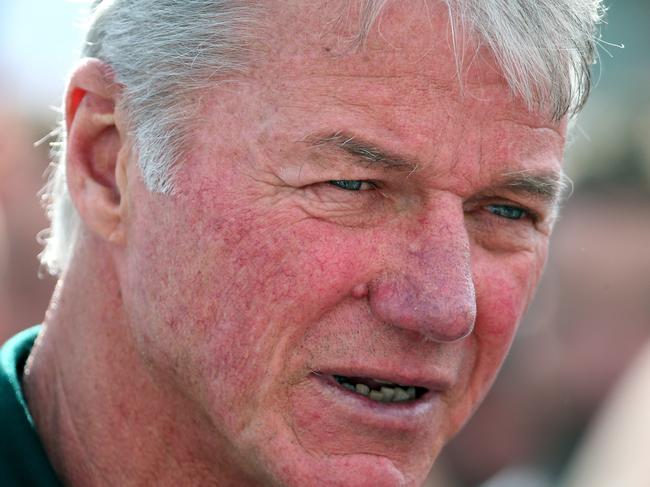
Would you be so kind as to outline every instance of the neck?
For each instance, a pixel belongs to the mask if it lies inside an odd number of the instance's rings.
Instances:
[[[84,263],[83,255],[69,269],[59,283],[45,320],[45,328],[32,353],[24,379],[25,394],[38,431],[50,461],[66,485],[188,485],[230,485],[216,480],[214,452],[218,452],[211,435],[205,433],[211,427],[207,421],[186,413],[196,409],[170,385],[154,380],[146,365],[135,349],[121,296],[119,283],[109,259],[98,256]]]

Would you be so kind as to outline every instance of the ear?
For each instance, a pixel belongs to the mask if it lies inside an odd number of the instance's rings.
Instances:
[[[106,64],[96,59],[84,59],[75,70],[70,80],[65,101],[65,120],[67,133],[66,164],[67,183],[71,198],[86,228],[101,238],[114,243],[122,243],[124,239],[124,224],[127,214],[126,195],[127,188],[126,167],[129,157],[124,116],[116,108],[122,88],[115,83],[112,71]]]

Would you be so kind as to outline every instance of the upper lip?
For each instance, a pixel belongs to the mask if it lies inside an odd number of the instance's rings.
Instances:
[[[441,373],[443,372],[428,373],[421,371],[395,370],[389,370],[379,367],[356,367],[333,367],[321,368],[313,371],[316,375],[335,376],[333,375],[360,378],[368,378],[393,383],[398,385],[420,387],[436,392],[444,392],[452,386],[452,381],[449,374]]]

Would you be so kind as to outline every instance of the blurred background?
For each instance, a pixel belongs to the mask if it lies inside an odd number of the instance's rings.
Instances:
[[[594,76],[599,79],[589,104],[577,121],[568,153],[567,170],[576,187],[566,203],[553,240],[550,261],[536,300],[524,322],[499,379],[474,418],[446,450],[431,476],[431,487],[548,487],[566,484],[572,487],[597,487],[594,481],[580,481],[581,469],[599,470],[587,452],[597,451],[600,440],[624,452],[629,439],[598,435],[599,425],[614,415],[613,431],[624,431],[615,418],[632,416],[625,411],[626,404],[640,400],[617,400],[621,389],[636,388],[621,378],[633,375],[630,368],[650,339],[650,68],[650,2],[646,0],[609,0],[608,24],[602,30],[602,40],[625,48],[604,44]],[[54,128],[57,117],[54,107],[59,105],[66,75],[76,60],[81,38],[82,2],[58,0],[0,0],[0,343],[20,329],[41,321],[55,280],[39,271],[37,233],[48,226],[37,197],[48,162],[48,146],[34,144]],[[610,487],[650,487],[650,472],[640,483],[602,483]],[[650,404],[640,419],[650,424]]]

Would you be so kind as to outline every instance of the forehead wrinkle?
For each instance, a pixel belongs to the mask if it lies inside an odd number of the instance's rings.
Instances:
[[[377,166],[385,169],[403,172],[413,172],[418,169],[419,164],[400,155],[390,152],[362,139],[355,135],[344,131],[337,131],[332,133],[309,135],[303,139],[310,147],[332,149],[346,154],[355,163],[367,167]]]

